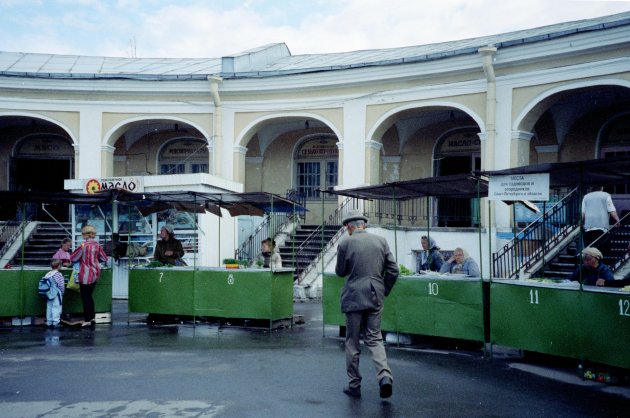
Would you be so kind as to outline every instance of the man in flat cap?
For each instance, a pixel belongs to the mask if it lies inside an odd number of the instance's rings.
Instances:
[[[339,242],[335,273],[340,277],[347,277],[341,295],[341,310],[346,314],[346,335],[345,342],[346,362],[349,385],[342,390],[348,395],[354,397],[361,397],[361,375],[359,371],[360,335],[363,324],[364,342],[371,352],[376,371],[376,375],[380,388],[380,397],[387,398],[392,394],[393,377],[388,364],[381,332],[381,320],[384,298],[391,292],[399,273],[398,267],[386,241],[383,237],[368,233],[365,229],[369,220],[359,211],[350,211],[344,216],[343,223],[349,235]]]
[[[580,281],[585,285],[595,286],[596,285],[604,285],[603,283],[597,284],[599,280],[607,281],[614,280],[614,276],[611,270],[605,265],[601,261],[603,257],[602,253],[597,248],[591,247],[587,247],[582,252],[582,257],[583,265],[578,267],[570,276],[568,280],[575,281]]]

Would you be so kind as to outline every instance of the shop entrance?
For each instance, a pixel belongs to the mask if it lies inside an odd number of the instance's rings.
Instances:
[[[64,192],[64,179],[71,178],[71,160],[67,159],[16,158],[12,158],[10,165],[10,190],[29,191]],[[62,222],[70,221],[69,206],[65,204],[32,204],[26,209],[32,220],[50,222],[56,220]],[[17,206],[10,208],[3,207],[2,215],[4,219],[13,219],[17,213]]]

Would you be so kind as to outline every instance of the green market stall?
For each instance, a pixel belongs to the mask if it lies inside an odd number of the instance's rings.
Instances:
[[[484,341],[484,318],[483,283],[479,278],[451,277],[427,274],[420,276],[403,276],[399,278],[391,293],[385,300],[381,327],[383,331],[479,341]],[[341,311],[339,302],[342,288],[345,280],[333,274],[325,274],[323,280],[323,323],[330,325],[345,326],[345,317]]]
[[[484,295],[487,291],[487,284],[480,277],[474,278],[456,275],[442,275],[435,274],[400,276],[392,291],[385,301],[381,327],[385,331],[480,341],[486,341],[487,323]],[[487,183],[479,178],[466,174],[388,183],[380,185],[333,191],[329,193],[367,200],[391,200],[396,201],[426,197],[451,197],[477,199],[487,195]],[[345,280],[333,274],[324,274],[322,296],[324,326],[329,325],[345,326],[345,317],[340,310],[340,294]],[[397,237],[395,228],[395,242],[393,252],[397,253]],[[430,213],[430,207],[427,198],[427,213]]]
[[[259,269],[232,270],[203,268],[198,267],[195,258],[192,266],[184,268],[164,268],[158,269],[140,268],[130,269],[130,282],[129,307],[131,312],[174,313],[196,315],[277,320],[281,318],[292,318],[293,275],[291,268],[275,272]],[[92,194],[33,192],[0,192],[0,200],[4,202],[65,203],[84,205],[110,205],[135,207],[144,215],[168,209],[196,213],[208,212],[220,216],[223,209],[232,216],[245,215],[261,215],[271,212],[287,212],[304,211],[304,207],[291,200],[267,193],[210,193],[188,192],[136,193],[112,189]],[[0,283],[5,290],[0,298],[0,316],[23,317],[45,313],[45,303],[37,296],[37,282],[49,270],[31,268],[22,265],[0,271]],[[105,268],[94,292],[97,313],[111,312],[112,300],[112,268]],[[67,291],[63,306],[63,313],[82,313],[82,305],[78,293]],[[111,242],[107,233],[104,240]],[[69,275],[69,269],[63,273]]]
[[[293,318],[293,269],[280,269],[273,271],[266,269],[233,269],[200,267],[140,268],[130,270],[129,285],[129,311],[158,314],[185,315],[196,317],[232,318],[269,320],[271,326],[273,321]]]
[[[266,269],[246,268],[235,269],[200,267],[195,264],[188,267],[160,267],[156,268],[138,267],[129,270],[129,312],[139,312],[155,314],[184,315],[195,317],[209,317],[268,320],[271,328],[273,321],[293,318],[293,269]],[[145,197],[141,202],[130,200],[143,213],[170,208],[194,212],[206,211],[221,217],[221,210],[227,210],[232,216],[243,215],[261,215],[272,212],[293,212],[305,209],[294,201],[267,193],[215,194],[184,193],[171,193]]]

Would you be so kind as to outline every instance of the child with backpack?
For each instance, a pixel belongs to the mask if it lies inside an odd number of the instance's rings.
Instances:
[[[56,292],[49,292],[49,295],[54,295],[51,300],[50,296],[47,298],[46,321],[48,328],[52,328],[59,326],[62,309],[62,302],[65,289],[64,277],[59,270],[62,266],[62,260],[58,259],[53,259],[51,262],[51,269],[44,277],[44,279],[49,279],[51,286],[55,286],[57,290]]]

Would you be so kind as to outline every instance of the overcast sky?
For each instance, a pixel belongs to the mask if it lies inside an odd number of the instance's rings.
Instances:
[[[132,57],[219,57],[240,52],[270,43],[285,42],[293,55],[337,52],[427,44],[526,29],[567,21],[585,19],[630,11],[630,1],[570,0],[246,0],[0,0],[0,51]]]

